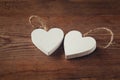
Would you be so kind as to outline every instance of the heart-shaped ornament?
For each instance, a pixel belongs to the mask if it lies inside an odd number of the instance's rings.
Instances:
[[[43,30],[45,29],[36,29],[32,31],[31,36],[32,41],[34,45],[44,53],[47,55],[51,55],[60,45],[62,42],[64,35],[64,33],[61,29],[57,28],[53,28],[48,31]]]
[[[93,52],[96,48],[96,40],[94,38],[90,37],[82,37],[82,34],[78,31],[75,30],[68,32],[65,37],[64,42],[65,57],[67,59],[76,58],[77,57],[81,57],[89,54]]]

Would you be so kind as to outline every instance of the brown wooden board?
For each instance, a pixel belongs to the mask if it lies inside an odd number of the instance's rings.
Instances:
[[[118,0],[83,0],[0,0],[0,80],[120,80],[120,1]],[[81,58],[79,58],[68,60],[65,59],[63,44],[61,46],[53,55],[49,56],[49,57],[45,55],[40,51],[32,44],[30,35],[33,29],[29,23],[28,20],[29,16],[34,15],[32,14],[37,15],[46,20],[47,24],[46,22],[48,28],[57,27],[63,29],[63,30],[66,34],[68,31],[76,29],[84,33],[92,29],[99,27],[106,27],[111,29],[114,33],[114,40],[112,44],[109,48],[105,49],[97,47],[96,51],[92,54]],[[100,45],[105,45],[108,43],[110,36],[108,33],[101,31],[97,32],[94,32],[89,35],[93,36],[97,40],[97,44]]]

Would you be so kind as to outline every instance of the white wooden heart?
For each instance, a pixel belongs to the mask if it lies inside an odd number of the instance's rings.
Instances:
[[[74,30],[69,32],[68,32],[65,37],[64,42],[65,57],[67,59],[69,59],[83,56],[87,55],[93,52],[96,48],[96,40],[94,38],[90,37],[82,37],[82,34],[78,31]]]
[[[48,32],[43,29],[36,29],[32,31],[31,36],[32,41],[34,45],[44,53],[47,55],[51,55],[60,45],[63,39],[64,35],[64,33],[61,29],[57,28],[53,28],[48,31]]]

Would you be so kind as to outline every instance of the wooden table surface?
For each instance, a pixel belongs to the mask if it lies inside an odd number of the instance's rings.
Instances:
[[[105,1],[99,0],[0,0],[0,80],[120,80],[120,1],[118,0],[103,0]],[[84,33],[92,29],[99,27],[105,27],[109,28],[113,31],[114,35],[114,40],[109,48],[105,49],[98,47],[97,48],[95,52],[94,52],[90,55],[80,58],[79,58],[68,60],[65,59],[63,45],[52,55],[48,57],[48,56],[45,55],[40,51],[32,44],[30,35],[33,29],[30,24],[29,25],[28,18],[32,15],[37,15],[46,20],[47,27],[50,29],[50,28],[55,27],[61,28],[66,33],[71,30],[75,29],[80,31]],[[98,31],[91,33],[91,36],[94,36],[97,41],[98,46],[101,45],[105,45],[109,42],[110,35],[106,32],[101,31],[97,32]]]

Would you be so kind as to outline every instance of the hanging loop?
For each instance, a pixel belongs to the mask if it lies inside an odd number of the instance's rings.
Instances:
[[[84,36],[86,36],[90,33],[97,30],[105,30],[110,33],[111,37],[110,40],[107,45],[103,46],[100,47],[104,48],[108,48],[112,43],[114,38],[114,34],[111,29],[104,27],[100,27],[102,28],[96,28],[92,30],[87,31],[89,32],[84,33]]]
[[[42,18],[38,17],[40,16],[33,15],[29,17],[29,22],[32,26],[34,28],[37,26],[33,25],[32,21],[34,17],[35,18],[36,18],[41,25],[42,26],[38,26],[41,28],[47,31],[47,28],[45,23]]]

